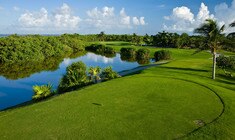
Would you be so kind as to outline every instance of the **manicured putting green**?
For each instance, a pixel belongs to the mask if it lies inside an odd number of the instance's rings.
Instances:
[[[197,84],[185,81],[175,79],[156,77],[145,77],[140,75],[136,75],[113,80],[88,87],[81,90],[65,94],[43,102],[5,112],[0,112],[0,137],[6,139],[90,139],[102,140],[121,139],[170,139],[179,137],[199,127],[194,120],[200,120],[207,123],[213,120],[221,113],[222,105],[217,96],[211,90]]]

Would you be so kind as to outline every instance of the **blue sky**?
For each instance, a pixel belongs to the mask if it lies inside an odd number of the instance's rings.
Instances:
[[[143,34],[147,33],[150,34],[155,34],[160,31],[166,30],[167,31],[180,33],[185,32],[191,33],[195,27],[198,27],[205,19],[209,18],[216,19],[220,25],[224,24],[228,24],[235,20],[235,0],[206,0],[202,1],[194,0],[148,0],[62,0],[33,0],[0,0],[0,34],[18,33],[19,34],[50,34],[73,33],[85,34],[94,33],[99,33],[101,30],[108,34],[130,34],[134,33]],[[231,31],[233,29],[227,29],[227,32]]]

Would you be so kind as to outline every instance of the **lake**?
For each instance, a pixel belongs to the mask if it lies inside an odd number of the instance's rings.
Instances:
[[[113,70],[119,72],[125,70],[132,69],[140,65],[136,62],[129,62],[121,60],[120,54],[116,54],[116,56],[112,58],[108,58],[103,56],[92,53],[88,53],[83,56],[71,59],[69,58],[65,58],[57,62],[59,64],[54,67],[50,69],[41,69],[42,66],[37,64],[33,65],[29,64],[29,66],[23,69],[17,67],[25,67],[21,65],[12,67],[8,70],[7,68],[4,73],[0,73],[0,110],[2,110],[31,100],[33,93],[32,86],[37,85],[41,85],[51,83],[55,90],[58,85],[60,80],[60,79],[66,71],[66,67],[74,62],[80,61],[84,62],[88,66],[99,66],[102,68],[109,66],[112,66]],[[30,69],[31,73],[26,70]],[[45,64],[41,64],[47,66],[46,61]],[[57,63],[54,60],[53,63]],[[1,69],[5,69],[2,66]]]

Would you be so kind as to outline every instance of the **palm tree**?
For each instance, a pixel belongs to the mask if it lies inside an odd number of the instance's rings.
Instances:
[[[105,37],[105,32],[103,31],[101,31],[99,35],[98,33],[98,37],[100,41],[104,41]]]
[[[97,81],[100,80],[100,75],[99,77],[101,70],[101,68],[99,67],[90,67],[88,72],[89,74],[90,80],[94,82],[95,83],[99,82]]]
[[[206,46],[208,46],[211,50],[211,52],[213,56],[213,64],[212,75],[212,79],[215,79],[216,63],[216,53],[217,51],[221,46],[222,45],[221,38],[223,36],[222,32],[224,31],[225,25],[224,25],[221,27],[218,26],[217,22],[211,19],[207,19],[204,24],[203,24],[198,28],[197,28],[193,31],[200,34],[206,38]]]
[[[136,44],[134,45],[139,45],[141,41],[140,35],[139,37],[136,33],[133,33],[132,38],[132,43]]]
[[[53,93],[52,90],[52,85],[50,84],[46,85],[39,86],[37,85],[33,86],[34,95],[31,97],[36,100],[37,100],[45,98],[49,96]]]

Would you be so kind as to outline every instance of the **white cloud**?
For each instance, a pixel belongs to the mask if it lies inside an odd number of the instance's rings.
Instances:
[[[114,16],[114,7],[109,7],[111,8],[107,7],[103,7],[103,10],[102,8],[103,12],[102,13],[103,17],[110,17]]]
[[[42,9],[38,12],[32,12],[34,13],[27,12],[21,15],[19,19],[19,21],[21,25],[21,26],[26,27],[41,27],[45,26],[50,22],[48,18],[48,13],[46,9],[44,8],[40,8]]]
[[[215,16],[218,21],[220,25],[224,24],[228,26],[228,25],[234,21],[235,21],[235,0],[233,0],[231,6],[229,6],[225,3],[222,3],[216,6],[215,7]],[[228,32],[235,32],[235,29],[233,28],[229,28],[225,31]]]
[[[52,22],[53,20],[54,25],[58,28],[68,28],[73,29],[78,27],[78,25],[81,20],[78,16],[74,16],[72,15],[72,11],[71,9],[68,5],[64,3],[61,7],[54,12]]]
[[[104,6],[100,11],[97,7],[91,10],[87,11],[88,19],[85,21],[87,21],[89,25],[104,29],[122,28],[131,28],[132,26],[131,21],[131,17],[127,15],[124,8],[121,9],[119,13],[119,15],[115,15],[115,11],[114,7],[110,7]],[[134,20],[136,18],[137,18],[138,21],[139,22],[138,25],[145,25],[144,17],[140,17],[140,19],[139,19],[136,17],[133,17]],[[136,22],[133,21],[133,25],[137,25]]]
[[[88,53],[87,55],[87,59],[91,60],[95,62],[102,62],[106,64],[111,63],[113,63],[114,59],[112,58],[108,58],[104,56],[97,55],[92,53]]]
[[[192,13],[191,12],[189,8],[184,6],[180,7],[177,7],[173,9],[172,18],[174,18],[176,20],[183,20],[191,22],[195,21],[194,20],[194,14]]]
[[[120,10],[120,14],[121,20],[120,18],[120,23],[124,25],[130,25],[130,16],[127,16],[125,12],[125,10],[123,7],[121,11]]]
[[[164,19],[173,24],[171,24],[166,25],[164,22],[163,27],[164,30],[175,31],[182,31],[191,32],[197,27],[198,27],[208,18],[217,20],[217,21],[220,27],[221,26],[224,24],[228,27],[228,25],[234,21],[235,21],[235,0],[233,0],[230,6],[226,3],[222,3],[218,5],[215,6],[214,10],[215,14],[210,14],[210,11],[209,11],[207,6],[203,3],[202,2],[196,17],[194,17],[194,15],[189,8],[184,6],[180,7],[177,7],[173,9],[172,14],[171,16],[165,16]],[[233,28],[226,28],[228,29],[224,32],[235,32],[235,29]]]
[[[144,17],[140,17],[140,23],[141,25],[145,25],[145,22]]]
[[[118,31],[117,29],[123,30],[130,29],[135,25],[140,25],[138,26],[146,25],[145,18],[143,17],[138,17],[134,16],[132,17],[127,14],[123,7],[118,13],[115,13],[115,8],[106,6],[100,9],[96,7],[86,12],[87,16],[83,20],[78,16],[74,15],[73,11],[68,5],[64,3],[63,5],[52,12],[48,12],[48,10],[44,8],[38,11],[27,11],[19,16],[18,21],[18,25],[14,25],[17,29],[17,30],[30,32],[36,33],[36,31],[42,33],[46,33],[44,32],[51,33],[57,32],[63,33],[64,31],[69,32],[76,32],[81,26],[84,31],[88,33],[101,30],[109,32],[109,31],[113,32]],[[13,10],[21,10],[17,8],[19,7],[14,7]],[[137,20],[138,24],[132,20],[133,18]]]
[[[137,17],[133,17],[133,24],[136,25],[140,25],[139,19]]]
[[[134,25],[145,25],[144,17],[140,17],[139,20],[137,17],[133,17],[133,19],[132,20]]]
[[[45,8],[41,8],[41,10],[37,12],[30,12],[28,11],[20,16],[18,20],[20,24],[20,27],[24,29],[32,29],[33,27],[33,30],[38,29],[42,30],[50,28],[52,30],[70,30],[77,29],[78,27],[78,25],[81,20],[78,16],[74,16],[73,17],[71,8],[66,4],[63,4],[61,7],[56,10],[51,14],[49,14],[47,10]]]
[[[166,25],[164,22],[163,27],[164,30],[175,31],[187,32],[191,32],[202,23],[206,20],[205,19],[211,18],[214,19],[214,15],[210,14],[210,13],[207,6],[203,3],[201,3],[201,5],[199,9],[199,11],[196,18],[189,8],[184,6],[180,7],[177,7],[173,9],[172,14],[171,16],[165,16],[164,19],[172,22],[174,24],[170,25]]]
[[[197,15],[197,20],[201,22],[203,22],[207,19],[213,19],[214,17],[213,13],[211,16],[207,6],[203,3],[201,3],[201,6]]]
[[[20,11],[20,8],[16,6],[14,6],[13,9],[15,11]]]
[[[114,7],[108,7],[106,6],[101,9],[103,10],[99,10],[97,7],[91,10],[87,11],[88,19],[85,21],[88,21],[88,23],[95,26],[95,27],[104,28],[110,28],[114,25],[116,25],[116,20],[114,14]]]

